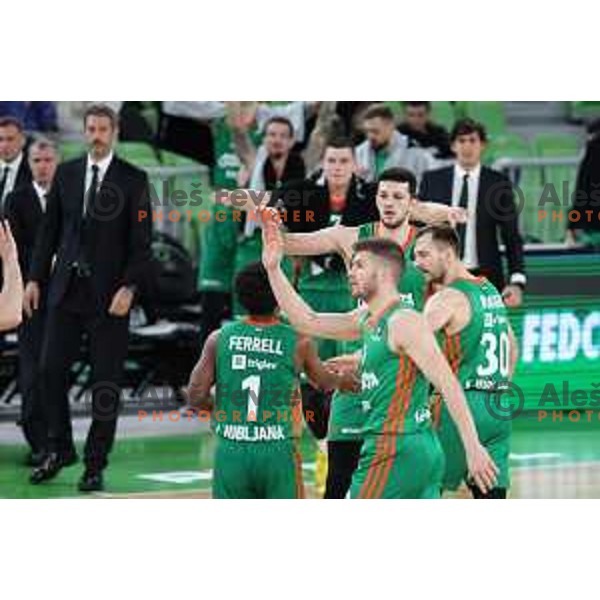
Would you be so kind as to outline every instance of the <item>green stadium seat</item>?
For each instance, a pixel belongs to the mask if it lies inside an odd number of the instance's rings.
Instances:
[[[569,103],[569,112],[572,119],[576,121],[588,121],[596,118],[600,118],[600,101],[573,101]]]
[[[483,159],[485,164],[490,164],[500,158],[522,158],[531,157],[533,153],[531,146],[526,140],[517,134],[511,133],[506,133],[492,137],[486,148]]]
[[[571,193],[575,188],[577,166],[570,166],[557,165],[543,167],[543,178],[544,186],[553,185],[554,193],[560,200],[563,214],[563,221],[553,221],[549,217],[541,222],[543,241],[548,243],[564,241],[566,227],[567,207],[562,207],[563,189],[566,183]],[[561,134],[539,134],[534,140],[534,148],[538,156],[547,158],[560,157],[575,157],[579,151],[579,141],[577,135]],[[551,210],[553,206],[549,204],[546,210]],[[542,197],[540,192],[538,200]]]
[[[162,164],[166,166],[183,167],[198,167],[200,163],[188,157],[180,155],[179,154],[167,151],[161,151],[161,156]]]
[[[449,101],[431,101],[432,113],[432,120],[433,122],[443,126],[448,130],[452,129],[456,119],[454,107]]]
[[[492,137],[505,133],[506,127],[506,117],[503,102],[467,102],[465,108],[467,116],[484,124],[489,135]]]
[[[116,151],[120,157],[134,164],[139,167],[149,167],[160,166],[160,161],[153,147],[146,143],[142,142],[120,142],[117,146]]]
[[[579,141],[577,136],[568,134],[538,134],[533,141],[534,148],[538,156],[543,157],[557,157],[574,156],[578,154],[579,148]]]
[[[87,151],[87,147],[83,141],[65,141],[59,144],[59,149],[61,160],[65,161],[73,159],[84,155]]]

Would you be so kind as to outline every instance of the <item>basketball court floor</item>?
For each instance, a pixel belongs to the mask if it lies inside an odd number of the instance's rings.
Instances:
[[[73,497],[130,498],[210,498],[214,439],[207,424],[185,417],[177,418],[173,412],[164,411],[162,420],[134,415],[123,416],[119,422],[118,437],[105,478],[105,492],[83,496],[75,488],[82,471],[82,462],[63,470],[55,480],[39,486],[28,484],[29,469],[23,465],[26,449],[17,426],[11,422],[0,423],[0,498],[69,498]],[[558,415],[541,420],[537,414],[521,416],[514,422],[511,458],[512,478],[511,498],[600,498],[600,421],[596,412],[591,415],[579,413],[579,421],[573,413],[564,412],[560,421]],[[302,440],[303,470],[307,497],[318,497],[314,487],[316,443],[307,433]],[[78,449],[80,453],[89,423],[88,418],[74,418],[74,428]],[[460,490],[455,497],[466,497]]]

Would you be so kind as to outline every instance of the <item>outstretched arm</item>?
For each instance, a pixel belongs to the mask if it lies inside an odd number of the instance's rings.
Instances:
[[[333,253],[340,254],[345,260],[349,259],[349,255],[352,245],[358,237],[356,228],[351,228],[339,225],[308,233],[283,233],[284,252],[286,255],[297,256],[315,256]]]
[[[473,418],[467,405],[464,393],[457,379],[452,372],[439,347],[432,332],[428,327],[423,317],[414,311],[406,310],[395,314],[390,326],[389,343],[393,351],[402,350],[407,353],[427,379],[440,391],[446,403],[451,416],[459,431],[465,449],[470,474],[484,494],[493,488],[496,480],[497,468],[479,441]]]
[[[23,282],[18,260],[18,255],[15,242],[8,222],[4,221],[0,221],[0,256],[2,261],[3,277],[2,291],[0,293],[0,331],[4,331],[12,329],[20,324],[22,319],[23,293]]]
[[[338,389],[342,391],[357,392],[359,388],[359,384],[358,379],[354,373],[337,373],[332,370],[327,369],[325,365],[319,357],[315,343],[309,337],[303,336],[298,340],[297,353],[297,361],[299,368],[305,372],[309,380],[318,388],[328,391]]]
[[[355,311],[348,313],[316,313],[300,296],[295,290],[281,269],[281,261],[283,254],[283,240],[275,211],[269,209],[262,211],[263,263],[267,271],[271,287],[280,307],[286,314],[294,328],[306,335],[326,338],[351,340],[360,338],[360,331],[358,322],[359,312]]]
[[[459,223],[466,223],[467,219],[467,211],[460,207],[454,207],[445,205],[440,203],[417,201],[413,205],[410,214],[410,220],[430,224],[438,224],[449,223],[454,226]]]

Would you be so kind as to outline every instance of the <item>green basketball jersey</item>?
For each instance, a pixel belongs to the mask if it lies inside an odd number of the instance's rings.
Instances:
[[[237,154],[231,130],[224,117],[215,121],[213,128],[213,132],[215,152],[215,166],[213,172],[213,184],[216,189],[224,189],[233,190],[238,188],[237,177],[242,165],[242,164]],[[262,136],[259,131],[255,128],[250,131],[250,137],[255,146],[259,146]]]
[[[500,384],[507,381],[510,362],[510,346],[508,330],[509,324],[505,306],[501,296],[495,287],[484,277],[457,280],[448,286],[465,294],[471,306],[471,318],[469,324],[460,332],[451,336],[444,334],[444,350],[450,364],[464,389],[484,391],[496,390]]]
[[[419,311],[422,310],[425,302],[427,287],[426,279],[422,271],[415,266],[413,258],[413,254],[417,231],[415,227],[409,226],[408,232],[405,240],[398,242],[405,256],[405,269],[398,285],[398,290],[401,295],[411,301],[414,308]],[[383,237],[381,233],[382,227],[381,222],[377,221],[359,226],[358,237],[359,240],[373,237]]]
[[[429,384],[410,357],[402,351],[398,354],[391,351],[388,344],[388,329],[390,318],[399,310],[410,308],[404,299],[391,305],[381,316],[365,316],[360,323],[363,334],[362,361],[361,367],[362,399],[370,405],[364,429],[365,436],[386,436],[420,432],[429,428],[431,423],[429,405]]]
[[[362,393],[352,394],[335,391],[329,427],[328,437],[333,440],[360,439],[370,405]],[[402,297],[406,307],[422,310],[425,298],[427,286],[425,278],[422,272],[416,268],[412,260],[412,253],[417,229],[410,226],[406,240],[400,244],[406,256],[406,268],[398,286],[398,290]],[[358,227],[358,240],[374,237],[381,237],[381,227],[380,222],[371,222]],[[348,341],[339,345],[343,353],[351,353],[361,350],[362,345],[360,341]]]
[[[297,376],[294,360],[298,336],[292,328],[275,319],[268,324],[247,319],[232,322],[224,326],[220,331],[217,350],[216,367],[217,372],[216,403],[213,419],[216,434],[225,439],[241,442],[266,442],[292,439],[294,422],[302,418],[300,406],[292,404],[297,385]]]

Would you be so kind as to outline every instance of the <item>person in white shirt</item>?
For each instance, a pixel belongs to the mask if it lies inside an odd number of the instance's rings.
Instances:
[[[53,142],[44,138],[38,138],[30,145],[28,153],[28,162],[32,172],[33,182],[18,187],[6,198],[6,214],[11,226],[17,246],[23,279],[27,279],[30,265],[40,226],[46,210],[46,196],[51,186],[58,163],[58,152]],[[21,408],[20,423],[30,451],[24,463],[29,466],[39,466],[43,460],[47,439],[47,423],[42,401],[39,369],[46,317],[45,287],[41,295],[39,310],[26,312],[18,332],[19,356],[19,390],[21,394]]]
[[[481,157],[485,148],[487,137],[484,126],[470,119],[464,119],[456,123],[451,134],[451,145],[456,158],[455,165],[427,172],[423,176],[418,194],[419,200],[437,202],[466,209],[469,216],[466,223],[457,227],[461,250],[461,260],[473,273],[486,276],[502,294],[507,306],[516,307],[521,305],[523,292],[526,282],[523,243],[519,230],[517,209],[512,184],[505,175],[481,164]],[[504,244],[509,276],[504,271],[499,239]]]
[[[4,117],[0,119],[0,212],[4,212],[4,205],[6,198],[11,191],[17,187],[31,181],[31,172],[26,160],[24,160],[23,151],[26,140],[22,123],[13,117]]]

